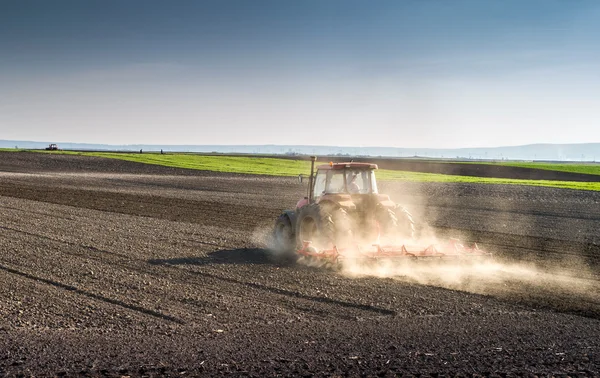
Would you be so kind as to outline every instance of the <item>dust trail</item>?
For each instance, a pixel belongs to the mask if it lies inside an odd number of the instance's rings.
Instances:
[[[255,227],[255,228],[250,236],[249,240],[255,245],[261,247],[259,248],[264,248],[273,249],[274,245],[273,231],[273,227],[270,225],[263,225]],[[272,252],[277,252],[276,250]]]
[[[299,257],[297,263],[313,267],[337,269],[337,273],[352,278],[368,276],[393,279],[401,281],[493,296],[573,312],[589,314],[594,317],[600,317],[600,278],[583,261],[574,268],[573,260],[563,266],[558,262],[553,265],[548,261],[543,261],[544,267],[531,263],[485,256],[468,256],[464,258],[446,259],[431,257],[417,259],[409,257],[374,261],[365,260],[356,245],[363,251],[373,248],[373,244],[396,246],[406,246],[408,250],[421,251],[431,245],[442,246],[450,239],[438,237],[432,228],[422,227],[416,236],[382,234],[361,228],[352,221],[345,221],[353,223],[345,226],[353,231],[341,238],[337,234],[336,245],[342,252],[344,259],[337,262],[326,261],[322,259]],[[283,258],[288,259],[295,254],[293,250],[285,251],[278,249],[273,242],[273,229],[267,226],[254,230],[253,241],[265,247],[273,261]],[[332,248],[331,242],[323,244],[316,241],[313,245],[319,250]],[[486,246],[480,246],[484,251]]]
[[[265,224],[256,227],[249,238],[251,245],[261,248],[264,252],[267,259],[273,263],[288,265],[295,262],[297,257],[293,248],[291,249],[285,250],[280,247],[276,241],[273,226]]]
[[[570,293],[597,300],[600,305],[600,289],[599,282],[592,278],[573,277],[571,271],[565,272],[558,267],[554,268],[542,268],[527,264],[505,262],[491,259],[487,261],[431,261],[421,260],[399,261],[382,261],[372,264],[350,260],[343,263],[341,267],[341,273],[352,277],[363,276],[373,276],[385,278],[394,278],[407,281],[482,294],[496,294],[517,289],[520,285],[524,288],[535,288],[554,293]]]
[[[592,313],[594,317],[600,315],[600,279],[583,262],[574,271],[572,266],[566,268],[558,264],[541,267],[534,264],[483,256],[468,256],[464,258],[444,259],[433,257],[415,259],[408,257],[375,261],[366,260],[356,254],[357,248],[344,249],[345,258],[337,266],[341,274],[350,277],[358,277],[369,276],[394,279],[408,282],[506,298],[516,299],[530,303],[538,303],[558,308],[556,303],[560,302],[561,310],[565,307],[565,301],[572,302],[567,310]],[[423,229],[419,238],[400,238],[396,236],[372,239],[355,239],[343,241],[340,244],[353,245],[360,245],[364,250],[377,243],[399,246],[405,245],[409,250],[420,251],[431,245],[442,246],[448,239],[438,238],[431,229]],[[300,262],[312,266],[325,266],[323,262],[301,259]]]

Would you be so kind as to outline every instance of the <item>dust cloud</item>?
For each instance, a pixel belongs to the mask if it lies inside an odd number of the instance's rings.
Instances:
[[[421,251],[432,245],[437,246],[442,251],[450,236],[462,239],[463,234],[448,235],[447,231],[440,234],[434,229],[421,222],[417,234],[411,237],[397,235],[385,236],[381,233],[375,236],[372,232],[363,232],[357,224],[345,225],[341,228],[350,228],[353,232],[349,235],[341,238],[337,235],[336,242],[344,258],[337,261],[332,261],[311,257],[299,257],[297,263],[309,266],[328,269],[335,274],[340,274],[350,278],[375,277],[505,298],[518,299],[530,303],[573,302],[572,308],[579,310],[600,314],[600,282],[593,270],[589,268],[583,260],[577,262],[577,257],[569,256],[569,264],[559,259],[551,261],[540,261],[541,265],[516,259],[510,256],[510,251],[487,251],[485,245],[480,246],[484,251],[492,252],[492,256],[472,256],[468,254],[455,258],[443,258],[430,257],[422,258],[402,257],[386,259],[365,259],[362,252],[374,249],[373,245],[390,246],[406,246],[409,251]],[[396,198],[398,203],[406,204],[414,219],[427,219],[434,222],[438,217],[434,210],[438,206],[428,206],[427,197],[405,191]],[[263,236],[261,240],[268,245],[269,252],[275,257],[290,252],[277,250],[268,239]],[[488,222],[512,222],[511,226],[525,229],[528,225],[515,223],[515,219],[500,218]],[[325,246],[316,241],[312,244],[319,249],[332,249],[331,244]],[[494,228],[494,223],[479,226]],[[267,231],[262,229],[259,234],[265,235]]]
[[[511,251],[489,250],[483,244],[482,249],[492,256],[465,256],[465,258],[444,260],[436,259],[404,259],[381,261],[370,263],[349,259],[343,262],[340,267],[340,272],[348,277],[370,276],[388,278],[480,294],[500,296],[538,296],[542,302],[557,296],[568,297],[585,302],[592,302],[600,309],[600,282],[597,276],[579,256],[572,255],[539,262],[543,265],[516,259],[511,255]],[[401,240],[396,237],[390,244],[414,243],[417,248],[425,248],[429,245],[442,245],[447,242],[450,236],[464,240],[464,236],[454,230],[452,236],[445,232],[441,235],[422,221],[426,220],[436,223],[440,220],[451,221],[454,226],[461,227],[461,222],[468,222],[464,226],[471,227],[473,219],[461,217],[449,210],[456,206],[454,198],[447,196],[438,197],[424,194],[421,185],[397,187],[389,182],[380,186],[398,203],[405,204],[417,222],[422,225],[414,240]],[[477,227],[491,231],[504,228],[508,222],[514,230],[528,230],[532,225],[514,217],[507,218],[517,204],[512,201],[495,201],[494,206],[501,215],[479,220]],[[443,208],[442,215],[436,212]],[[474,208],[482,205],[473,203]]]
[[[576,270],[558,265],[538,266],[532,263],[508,260],[492,256],[467,256],[455,258],[442,258],[432,257],[420,258],[404,257],[376,260],[362,258],[348,249],[343,251],[345,258],[335,263],[312,258],[300,257],[298,263],[313,267],[323,268],[350,278],[375,277],[448,289],[498,297],[565,310],[600,316],[600,283],[592,271],[583,265]],[[432,244],[443,243],[442,239],[430,236],[426,239],[397,242],[406,244],[409,250],[423,249]]]
[[[493,258],[487,258],[480,259],[476,257],[472,260],[462,259],[455,261],[444,260],[436,261],[418,260],[398,261],[390,260],[367,263],[349,259],[343,262],[340,267],[340,272],[350,277],[371,276],[383,278],[390,278],[427,285],[435,286],[481,294],[495,294],[529,288],[543,289],[548,292],[566,294],[570,293],[586,297],[600,297],[599,292],[598,282],[590,278],[574,277],[572,271],[562,271],[560,267],[552,268],[546,267],[542,268],[531,264],[503,262]]]
[[[338,273],[351,278],[356,278],[368,276],[395,280],[406,282],[504,298],[515,299],[524,302],[581,312],[600,314],[600,280],[582,261],[575,269],[572,260],[568,267],[558,262],[544,262],[543,266],[530,262],[521,261],[493,255],[487,256],[471,255],[467,253],[463,256],[454,258],[425,257],[421,258],[404,257],[374,260],[361,258],[361,254],[353,253],[356,249],[349,248],[344,251],[345,258],[337,264],[319,262],[312,259],[300,259],[300,263],[312,266],[334,267]],[[378,242],[398,246],[405,245],[409,251],[420,251],[433,244],[442,252],[448,239],[443,237],[437,237],[432,229],[425,229],[418,239],[375,240]],[[363,252],[369,248],[365,240],[360,240]],[[485,251],[485,246],[479,246]]]
[[[600,283],[594,273],[582,262],[574,270],[572,262],[567,269],[558,262],[541,266],[529,262],[515,261],[495,256],[472,256],[468,254],[462,257],[448,258],[426,257],[422,258],[402,257],[390,259],[366,259],[359,251],[374,250],[373,244],[379,244],[383,247],[405,245],[409,251],[420,251],[432,245],[443,251],[450,238],[437,236],[431,227],[422,227],[417,238],[387,237],[358,237],[359,233],[354,234],[345,240],[339,240],[344,258],[337,261],[329,261],[322,259],[301,257],[297,258],[297,263],[315,268],[325,268],[351,278],[357,278],[366,276],[393,279],[401,281],[487,295],[502,295],[530,290],[546,293],[550,295],[574,295],[600,304]],[[252,243],[264,247],[269,259],[273,261],[289,260],[294,251],[282,251],[275,246],[272,228],[265,225],[254,230],[251,239]],[[321,245],[315,244],[319,248],[328,248]],[[485,246],[480,246],[482,250],[487,252]]]

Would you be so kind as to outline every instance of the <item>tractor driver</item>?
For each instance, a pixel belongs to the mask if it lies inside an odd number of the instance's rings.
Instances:
[[[357,173],[353,173],[350,180],[348,184],[348,192],[351,194],[356,194],[360,193],[360,187],[356,181],[357,179],[358,174]]]

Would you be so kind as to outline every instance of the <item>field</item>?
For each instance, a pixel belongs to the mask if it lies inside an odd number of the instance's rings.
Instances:
[[[500,173],[497,177],[482,177],[481,169],[472,171],[464,169],[468,164],[460,163],[409,161],[398,161],[388,160],[383,162],[382,168],[377,173],[382,180],[412,182],[465,183],[517,185],[539,186],[572,189],[600,191],[600,175],[594,176],[595,166],[582,165],[544,164],[528,166],[520,163],[496,165],[490,164],[479,164],[482,168],[487,166],[495,168],[504,166],[509,171]],[[60,154],[71,154],[81,156],[90,156],[117,159],[140,163],[160,165],[169,167],[202,170],[217,172],[252,174],[276,176],[297,176],[309,172],[310,164],[306,157],[293,159],[266,157],[224,156],[216,156],[193,154],[121,153],[99,152],[77,152],[61,151]],[[521,169],[534,173],[521,179]],[[338,158],[333,161],[343,161],[347,158]],[[565,171],[564,166],[569,166],[570,171]],[[45,152],[53,154],[58,152]],[[429,171],[433,168],[434,172]]]
[[[194,170],[89,156],[10,152],[1,152],[0,161],[0,375],[70,375],[93,376],[189,375],[298,376],[327,375],[373,376],[420,375],[600,375],[600,192],[516,185],[390,181],[380,183],[380,189],[408,207],[422,225],[441,238],[455,236],[478,243],[495,254],[495,261],[451,266],[428,266],[382,270],[334,271],[279,259],[268,248],[272,223],[282,209],[291,208],[306,190],[294,177],[264,176]]]
[[[523,163],[519,163],[503,162],[498,164],[506,166],[540,169],[555,171],[589,174],[600,175],[600,164],[596,163],[578,164],[573,164],[545,163],[539,162]]]

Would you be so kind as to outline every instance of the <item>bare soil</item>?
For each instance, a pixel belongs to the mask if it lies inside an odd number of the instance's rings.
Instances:
[[[381,191],[410,208],[422,229],[479,243],[504,264],[536,266],[535,275],[521,278],[517,274],[481,288],[475,281],[459,286],[431,281],[424,285],[406,277],[355,276],[278,259],[265,248],[274,219],[285,208],[292,207],[305,189],[292,178],[221,174],[152,166],[107,159],[61,155],[0,153],[0,375],[136,376],[237,375],[249,376],[466,375],[600,375],[600,193],[560,189],[508,186],[381,183]]]
[[[454,162],[441,162],[412,159],[399,159],[381,158],[377,159],[361,158],[354,158],[354,161],[361,161],[377,163],[380,169],[385,169],[432,173],[467,176],[495,178],[520,179],[533,180],[550,180],[567,181],[590,182],[596,182],[600,181],[600,175],[586,174],[567,172],[563,172],[531,168],[484,164],[469,164]]]

